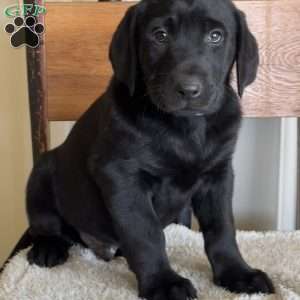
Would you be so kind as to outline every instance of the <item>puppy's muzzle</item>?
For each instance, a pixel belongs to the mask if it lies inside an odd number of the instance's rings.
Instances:
[[[176,92],[180,99],[188,101],[190,100],[194,100],[200,97],[202,93],[203,89],[203,85],[201,81],[197,78],[193,76],[188,76],[184,75],[186,76],[178,76],[175,86]]]

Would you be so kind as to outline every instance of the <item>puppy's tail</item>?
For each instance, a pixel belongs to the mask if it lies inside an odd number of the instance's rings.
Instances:
[[[24,233],[19,241],[7,259],[3,265],[0,269],[0,275],[3,270],[5,266],[9,261],[12,257],[13,257],[19,252],[24,249],[28,248],[33,242],[32,236],[30,234],[29,227]]]

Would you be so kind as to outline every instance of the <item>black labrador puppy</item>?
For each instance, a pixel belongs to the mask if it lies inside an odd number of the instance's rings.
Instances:
[[[144,0],[129,9],[113,37],[110,54],[114,75],[105,94],[94,103],[76,124],[65,142],[57,148],[44,154],[33,170],[29,180],[27,192],[27,207],[30,227],[20,244],[26,244],[26,238],[33,246],[28,254],[28,261],[41,266],[52,267],[62,263],[67,259],[69,246],[78,241],[93,249],[98,256],[110,261],[116,254],[122,254],[137,277],[140,296],[149,299],[171,299],[182,300],[196,297],[196,292],[189,280],[178,275],[171,268],[166,252],[163,228],[177,219],[184,209],[192,207],[203,231],[206,251],[213,270],[213,279],[216,284],[238,293],[274,292],[273,286],[266,274],[259,270],[253,269],[243,260],[236,243],[232,207],[233,176],[232,159],[240,124],[241,114],[239,99],[230,85],[230,74],[235,61],[237,65],[238,91],[241,96],[245,87],[254,81],[258,64],[258,51],[256,41],[248,29],[244,14],[235,8],[230,0]]]

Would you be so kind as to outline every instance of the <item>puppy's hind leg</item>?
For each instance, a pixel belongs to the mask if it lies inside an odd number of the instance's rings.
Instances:
[[[29,263],[38,265],[42,267],[52,267],[64,263],[68,257],[68,250],[72,244],[67,235],[64,235],[65,227],[62,219],[59,215],[56,208],[55,190],[54,187],[53,178],[55,170],[54,152],[48,152],[42,156],[38,163],[34,167],[28,182],[27,191],[27,210],[30,226],[29,231],[33,241],[33,245],[27,256]]]
[[[176,220],[175,223],[178,224],[186,226],[187,228],[191,229],[192,225],[192,210],[191,205],[187,205],[187,206],[183,208]]]

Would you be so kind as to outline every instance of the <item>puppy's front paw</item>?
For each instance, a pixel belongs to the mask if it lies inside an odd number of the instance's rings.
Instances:
[[[197,293],[195,289],[191,283],[188,279],[184,278],[173,272],[166,273],[162,276],[158,275],[155,279],[154,283],[150,286],[140,292],[140,297],[149,300],[188,300],[197,298]]]
[[[34,242],[33,246],[29,251],[27,255],[28,262],[31,264],[35,264],[41,267],[48,267],[48,268],[56,266],[62,264],[67,260],[68,256],[68,251],[70,244],[62,239],[58,237],[40,237]]]
[[[267,274],[259,270],[254,269],[252,270],[229,270],[223,273],[219,278],[215,278],[215,283],[227,289],[232,292],[237,293],[245,293],[250,294],[259,293],[270,294],[275,292],[274,286],[273,286],[272,282],[267,275]]]

